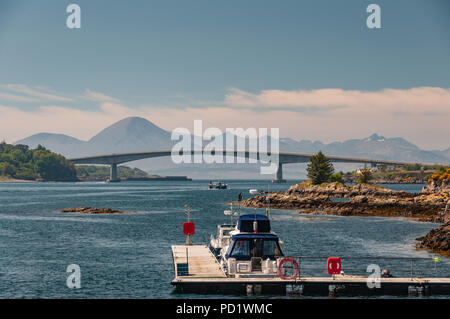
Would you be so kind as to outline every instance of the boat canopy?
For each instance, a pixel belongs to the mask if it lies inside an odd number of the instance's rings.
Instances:
[[[234,240],[247,239],[264,239],[271,240],[278,239],[278,236],[274,234],[261,234],[257,233],[259,234],[237,234],[232,236],[233,241]]]
[[[260,233],[269,233],[271,229],[270,226],[270,222],[269,218],[263,215],[259,214],[245,214],[247,215],[242,215],[239,217],[238,224],[238,229],[242,232],[249,232],[253,233],[254,231],[254,223],[256,220],[257,224],[257,232]]]

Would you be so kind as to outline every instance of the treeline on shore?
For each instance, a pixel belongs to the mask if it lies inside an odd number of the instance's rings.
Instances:
[[[31,149],[25,145],[13,145],[2,142],[0,145],[0,179],[39,181],[53,181],[64,182],[87,181],[103,181],[110,177],[109,166],[100,166],[88,165],[76,166],[61,155],[53,152],[40,145],[35,149]],[[132,168],[125,166],[120,166],[118,169],[118,177],[122,179],[133,178],[149,178],[154,177],[143,171],[136,168]]]
[[[110,177],[110,167],[108,166],[82,165],[76,166],[76,170],[78,179],[84,181],[103,181]],[[117,169],[118,179],[137,179],[141,178],[143,179],[155,177],[155,175],[150,175],[146,172],[137,168],[132,168],[125,166],[119,166]]]
[[[13,145],[2,142],[0,145],[0,175],[7,178],[27,180],[67,181],[78,181],[75,165],[66,159],[64,156],[54,153],[40,145],[35,149],[31,149],[25,145]]]

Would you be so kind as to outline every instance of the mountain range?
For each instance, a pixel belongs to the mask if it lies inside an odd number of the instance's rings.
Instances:
[[[170,149],[172,142],[170,133],[160,128],[144,118],[134,117],[130,117],[119,121],[104,129],[87,141],[83,141],[63,134],[43,133],[39,133],[13,143],[27,145],[32,148],[36,148],[39,144],[57,153],[59,153],[69,158],[93,155],[116,153],[133,152]]]
[[[175,142],[171,140],[171,133],[160,128],[146,119],[137,117],[130,117],[121,120],[104,129],[87,141],[83,141],[67,135],[48,133],[39,133],[13,143],[27,145],[32,148],[36,148],[39,144],[55,152],[70,158],[93,155],[116,153],[149,151],[170,149]],[[446,164],[450,162],[450,149],[432,151],[422,150],[415,145],[400,137],[388,138],[376,134],[360,139],[354,139],[326,144],[319,141],[302,140],[298,141],[290,138],[280,138],[280,151],[304,153],[315,153],[320,150],[328,155],[401,161],[410,162]],[[157,158],[138,161],[133,163],[135,167],[152,171],[152,173],[182,173],[190,175],[198,168],[201,176],[205,175],[202,164],[177,166],[165,158]],[[233,166],[227,165],[221,167],[214,165],[207,167],[219,171],[225,176],[231,176],[225,171],[242,169],[244,165],[237,165]]]

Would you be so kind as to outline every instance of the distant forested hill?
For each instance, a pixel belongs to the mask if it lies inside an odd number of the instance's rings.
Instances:
[[[77,176],[80,180],[87,181],[103,181],[110,177],[110,167],[108,166],[82,165],[78,165],[80,166],[76,166]],[[154,175],[150,175],[144,171],[136,168],[132,168],[125,166],[118,166],[118,179],[141,178],[146,178],[159,177]]]
[[[28,180],[38,180],[40,179],[48,181],[77,181],[76,170],[74,164],[68,161],[64,156],[54,153],[39,145],[36,149],[31,149],[25,145],[11,145],[4,143],[0,143],[0,176],[8,178]]]

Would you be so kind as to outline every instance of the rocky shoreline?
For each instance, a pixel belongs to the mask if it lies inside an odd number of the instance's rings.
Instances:
[[[250,198],[240,203],[245,207],[258,208],[267,208],[266,196],[270,201],[270,207],[280,209],[295,209],[300,214],[354,216],[373,216],[414,218],[420,221],[442,223],[447,224],[437,229],[433,230],[425,236],[420,238],[419,248],[426,248],[438,252],[450,252],[449,246],[450,242],[450,196],[445,186],[438,189],[434,186],[425,187],[421,193],[413,193],[402,191],[395,191],[380,186],[368,184],[360,184],[353,186],[348,186],[336,182],[319,185],[313,185],[309,182],[304,182],[291,186],[286,192],[274,192]]]
[[[427,249],[439,253],[450,256],[450,222],[448,222],[436,229],[431,230],[429,233],[422,237],[416,238],[420,242],[415,246],[418,248]]]
[[[0,183],[32,183],[37,182],[34,180],[26,180],[20,179],[8,178],[1,176],[0,177]]]
[[[352,216],[381,216],[417,218],[421,221],[434,222],[444,222],[444,213],[445,207],[450,198],[448,194],[442,193],[438,194],[425,192],[419,193],[411,193],[403,191],[396,191],[373,185],[368,184],[349,186],[334,182],[321,185],[312,185],[306,182],[291,186],[286,192],[275,192],[260,196],[256,196],[241,203],[244,207],[263,208],[267,207],[266,196],[270,198],[270,207],[281,209],[297,209],[300,214],[318,214]]]
[[[114,210],[110,208],[102,208],[84,207],[78,207],[74,208],[66,208],[59,211],[64,213],[71,212],[77,212],[87,214],[123,214],[126,212],[118,210]]]

